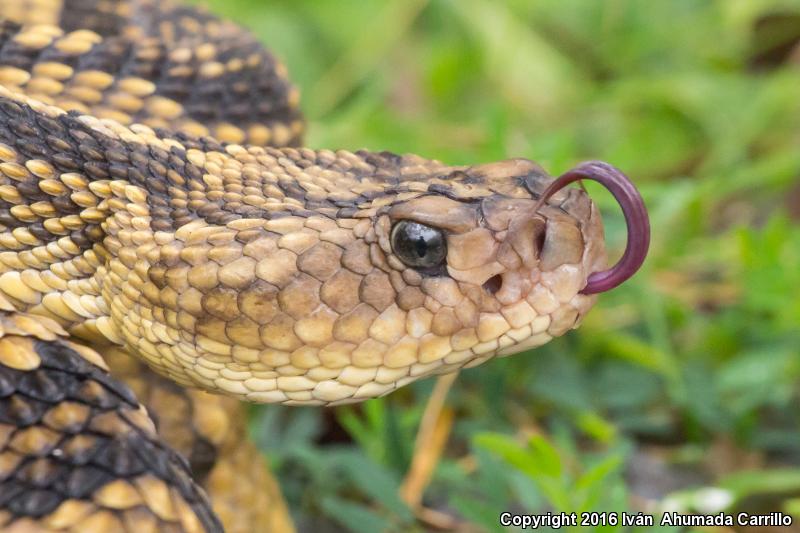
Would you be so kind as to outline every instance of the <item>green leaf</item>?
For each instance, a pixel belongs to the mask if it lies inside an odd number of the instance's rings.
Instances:
[[[517,469],[524,473],[534,481],[550,504],[559,511],[568,511],[571,507],[569,494],[561,477],[561,460],[556,451],[547,441],[540,437],[531,437],[527,449],[508,436],[494,433],[480,433],[474,437],[475,444],[495,453]]]
[[[530,438],[528,443],[531,451],[530,455],[533,461],[537,464],[538,470],[548,477],[559,478],[562,473],[562,466],[561,459],[555,447],[548,442],[545,438],[539,435],[535,435]]]
[[[612,454],[593,466],[576,480],[575,487],[579,489],[587,489],[597,485],[603,484],[608,476],[620,469],[624,457],[620,454]]]
[[[408,507],[399,497],[399,489],[400,481],[390,470],[357,453],[347,453],[338,458],[338,463],[345,468],[346,474],[361,490],[364,495],[369,497],[385,507],[404,521],[413,521],[413,515]]]
[[[532,478],[536,478],[544,474],[539,465],[533,461],[531,455],[516,441],[512,438],[508,436],[500,434],[487,432],[478,434],[473,437],[473,442],[477,445],[486,449],[494,453],[516,468],[525,473]]]
[[[772,494],[791,493],[800,491],[800,469],[794,468],[778,469],[754,471],[743,471],[732,474],[719,481],[719,486],[733,492],[737,500],[751,496]]]
[[[368,507],[359,503],[355,503],[333,496],[329,496],[321,499],[321,505],[325,514],[352,532],[357,533],[371,532],[380,533],[388,532],[392,530],[392,523],[388,520]]]
[[[623,462],[623,456],[620,454],[612,454],[593,466],[576,480],[574,485],[577,490],[583,492],[583,501],[578,504],[580,510],[591,510],[596,508],[602,497],[606,495],[610,486],[609,477],[618,472]]]

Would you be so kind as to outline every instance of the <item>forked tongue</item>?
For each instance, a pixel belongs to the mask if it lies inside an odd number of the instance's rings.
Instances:
[[[606,163],[598,161],[591,161],[582,164],[562,175],[550,184],[540,198],[533,212],[538,211],[551,196],[572,182],[586,179],[598,182],[608,189],[621,207],[627,225],[627,241],[625,250],[620,260],[610,269],[590,274],[586,286],[580,291],[584,294],[592,294],[604,292],[616,287],[634,275],[644,262],[650,244],[650,226],[648,214],[641,195],[627,176],[618,169]]]

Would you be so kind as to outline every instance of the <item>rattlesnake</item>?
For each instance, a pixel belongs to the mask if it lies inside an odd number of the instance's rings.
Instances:
[[[5,0],[0,7],[0,133],[0,527],[14,532],[32,529],[90,531],[221,530],[217,512],[229,531],[289,530],[280,496],[246,440],[236,400],[310,405],[335,405],[381,396],[424,376],[452,371],[538,346],[576,327],[601,292],[631,276],[643,261],[649,234],[642,200],[617,169],[601,163],[584,164],[554,183],[538,165],[523,159],[457,167],[416,156],[385,152],[314,150],[301,146],[303,119],[285,68],[244,30],[193,8],[149,0]],[[621,263],[608,272],[600,212],[582,189],[562,187],[578,178],[602,180],[621,202],[629,225],[629,246]],[[221,393],[231,399],[183,389],[177,385]],[[236,510],[237,498],[250,508]]]

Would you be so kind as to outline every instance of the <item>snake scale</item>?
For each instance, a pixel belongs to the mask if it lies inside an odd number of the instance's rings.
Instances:
[[[582,189],[562,187],[578,178],[603,180],[618,198],[638,196],[613,167],[593,162],[554,182],[535,163],[522,159],[470,166],[451,166],[414,155],[302,148],[304,122],[285,67],[244,30],[197,9],[155,0],[0,0],[0,528],[4,531],[292,531],[279,491],[246,437],[240,400],[301,405],[335,405],[381,396],[421,377],[474,366],[491,358],[533,348],[576,327],[601,291],[616,285],[638,268],[648,241],[643,207],[620,202],[629,212],[629,252],[614,270],[604,272],[606,257],[600,213]]]

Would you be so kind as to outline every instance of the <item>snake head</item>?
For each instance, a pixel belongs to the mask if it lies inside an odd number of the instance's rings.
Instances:
[[[469,167],[453,167],[411,155],[228,147],[205,157],[190,150],[186,161],[203,180],[194,182],[188,204],[178,194],[174,205],[185,218],[150,219],[163,245],[138,247],[136,262],[129,252],[108,267],[119,276],[105,276],[103,289],[113,310],[109,338],[118,339],[160,371],[177,380],[252,401],[294,404],[340,404],[381,396],[426,375],[448,372],[535,347],[577,326],[596,300],[595,294],[628,278],[641,263],[646,246],[646,214],[637,193],[617,169],[597,163],[582,166],[554,181],[534,163],[521,159]],[[617,196],[634,231],[623,261],[607,272],[601,215],[584,190],[563,186],[576,178],[599,179]],[[128,240],[141,234],[124,212],[108,224],[111,239]],[[226,180],[216,177],[224,169]]]
[[[384,250],[399,261],[388,262],[397,266],[408,285],[398,293],[398,305],[406,310],[409,330],[420,339],[418,363],[438,372],[457,366],[474,366],[496,355],[508,355],[537,347],[577,326],[596,300],[595,293],[612,288],[634,273],[645,257],[648,234],[646,213],[637,192],[617,169],[601,163],[588,163],[554,181],[535,164],[522,158],[497,163],[461,168],[431,179],[425,195],[395,204],[386,212],[392,229],[385,234],[391,249]],[[600,180],[619,198],[627,218],[632,209],[638,218],[630,221],[632,237],[622,263],[607,271],[602,221],[598,209],[582,189],[563,187],[578,178]]]

